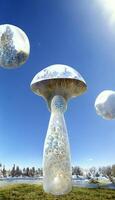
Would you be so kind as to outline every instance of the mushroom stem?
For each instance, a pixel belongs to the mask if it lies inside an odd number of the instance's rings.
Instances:
[[[72,179],[71,181],[72,176],[71,163],[70,152],[70,148],[69,143],[67,130],[64,117],[64,111],[65,113],[67,106],[66,101],[62,96],[56,95],[58,96],[54,96],[51,102],[51,115],[48,128],[44,146],[43,163],[43,176],[44,174],[43,187],[45,191],[46,192],[51,193],[55,195],[61,195],[70,192],[72,188]]]

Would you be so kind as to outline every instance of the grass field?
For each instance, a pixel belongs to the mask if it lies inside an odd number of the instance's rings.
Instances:
[[[0,200],[115,200],[115,190],[103,189],[93,189],[81,188],[73,187],[72,192],[71,192],[67,195],[59,196],[55,196],[48,194],[44,193],[42,186],[40,185],[18,184],[17,185],[7,186],[3,188],[0,189]]]
[[[103,189],[93,189],[81,188],[73,187],[72,192],[71,192],[67,195],[59,196],[55,196],[44,193],[43,189],[41,185],[36,185],[22,184],[18,184],[16,185],[8,186],[0,189],[0,200],[105,200],[109,199],[114,200],[115,198],[115,190]]]

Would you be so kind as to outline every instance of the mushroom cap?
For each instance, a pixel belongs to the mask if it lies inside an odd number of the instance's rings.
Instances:
[[[43,70],[36,74],[31,83],[31,88],[34,93],[40,96],[43,96],[48,102],[51,100],[54,95],[62,95],[66,100],[72,97],[75,97],[80,95],[84,92],[86,91],[87,87],[86,83],[81,75],[74,69],[66,65],[58,64],[54,64],[56,65],[52,65],[44,69]]]

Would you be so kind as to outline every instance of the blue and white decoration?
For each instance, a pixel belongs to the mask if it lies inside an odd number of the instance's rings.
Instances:
[[[0,25],[0,66],[2,67],[12,69],[10,68],[15,68],[25,63],[29,55],[30,51],[30,46],[28,38],[26,34],[19,28],[15,26],[7,24],[3,25]]]
[[[31,84],[33,84],[39,81],[51,79],[56,79],[63,78],[63,79],[65,78],[76,79],[84,82],[85,84],[85,81],[78,71],[75,70],[71,67],[66,65],[58,64],[54,64],[56,65],[52,65],[44,69],[37,74],[36,75],[32,81]]]

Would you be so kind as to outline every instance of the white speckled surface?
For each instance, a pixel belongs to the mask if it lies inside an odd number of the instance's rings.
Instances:
[[[115,91],[109,90],[105,90],[101,92],[97,97],[95,103],[95,107],[97,114],[101,116],[103,118],[109,120],[115,119]]]
[[[31,85],[38,82],[43,80],[52,79],[65,78],[76,79],[84,82],[85,84],[85,81],[78,71],[69,66],[60,64],[54,64],[56,65],[52,65],[44,69],[36,74],[36,75],[33,79],[31,83]]]
[[[30,47],[29,40],[26,34],[21,29],[16,26],[8,24],[3,24],[5,25],[0,25],[0,66],[11,69],[11,68],[15,68],[25,63],[29,55],[30,51]]]
[[[44,174],[43,184],[44,190],[49,193],[51,193],[55,195],[61,195],[70,192],[72,188],[72,169],[71,165],[70,148],[69,143],[67,130],[63,114],[66,110],[67,106],[66,102],[63,97],[59,96],[55,96],[52,101],[51,106],[51,115],[47,133],[44,146],[43,163],[43,176]]]

